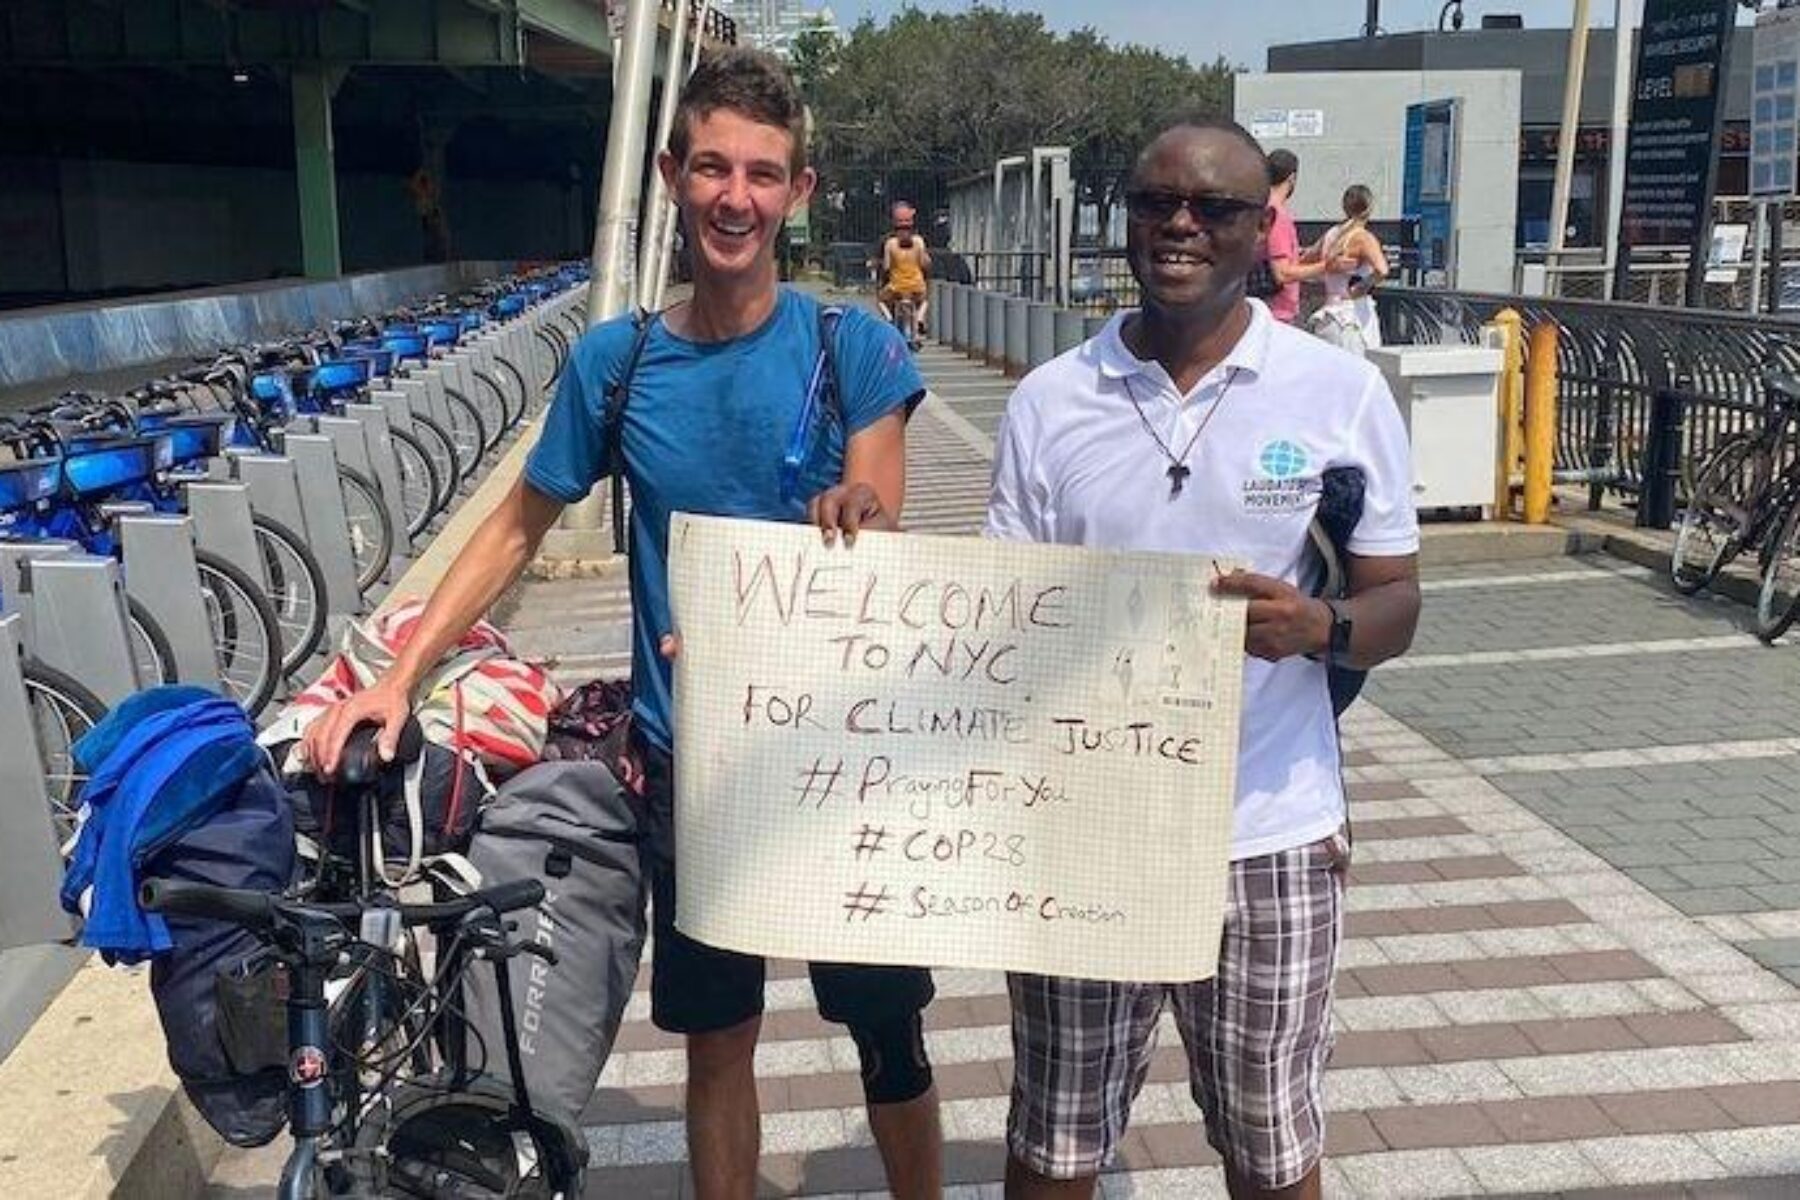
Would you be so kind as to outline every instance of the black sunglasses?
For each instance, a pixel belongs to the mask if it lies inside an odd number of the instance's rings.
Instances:
[[[1247,212],[1261,212],[1266,203],[1227,195],[1209,194],[1188,195],[1174,192],[1150,190],[1134,190],[1127,193],[1126,198],[1129,215],[1135,220],[1161,223],[1172,219],[1179,210],[1187,209],[1199,223],[1210,226],[1226,224]]]

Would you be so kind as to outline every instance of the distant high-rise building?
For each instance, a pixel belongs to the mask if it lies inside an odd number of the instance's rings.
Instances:
[[[823,28],[841,36],[833,10],[827,5],[814,7],[801,0],[725,0],[724,9],[736,22],[740,44],[746,44],[769,51],[785,60],[791,56],[794,39],[804,31]]]

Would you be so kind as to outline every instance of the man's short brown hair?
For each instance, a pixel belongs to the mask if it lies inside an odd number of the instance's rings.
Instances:
[[[681,91],[667,148],[678,163],[685,163],[690,146],[692,121],[703,119],[719,109],[734,112],[752,121],[788,131],[793,145],[789,166],[796,176],[807,166],[805,106],[787,68],[769,53],[746,48],[732,47],[704,55]]]

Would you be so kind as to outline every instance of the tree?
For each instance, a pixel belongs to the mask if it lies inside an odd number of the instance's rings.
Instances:
[[[815,17],[809,27],[796,34],[790,47],[789,64],[804,98],[810,106],[816,104],[821,85],[836,69],[842,46],[842,41],[834,28],[819,17]]]
[[[866,17],[842,44],[811,43],[803,66],[796,47],[796,72],[813,108],[820,160],[840,167],[912,165],[956,173],[988,170],[997,158],[1036,145],[1070,145],[1077,168],[1124,164],[1153,132],[1177,118],[1228,112],[1231,70],[1222,60],[1204,68],[1144,47],[1115,47],[1090,28],[1062,37],[1047,29],[1041,15],[979,6],[957,13],[927,13],[907,8],[880,27]]]

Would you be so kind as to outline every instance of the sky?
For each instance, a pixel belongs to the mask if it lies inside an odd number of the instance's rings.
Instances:
[[[996,6],[1042,13],[1051,27],[1062,32],[1090,25],[1114,43],[1135,43],[1185,56],[1195,63],[1210,62],[1221,55],[1234,65],[1260,70],[1266,66],[1265,51],[1269,45],[1359,36],[1365,16],[1365,0],[1112,0],[994,0]],[[1464,0],[1465,29],[1478,29],[1483,14],[1517,13],[1528,28],[1568,28],[1573,7],[1571,0]],[[828,0],[845,31],[867,14],[882,23],[905,6],[951,12],[969,7],[968,0]],[[1381,26],[1389,33],[1434,29],[1444,0],[1381,0]],[[1591,21],[1596,26],[1611,26],[1615,0],[1590,0]]]

